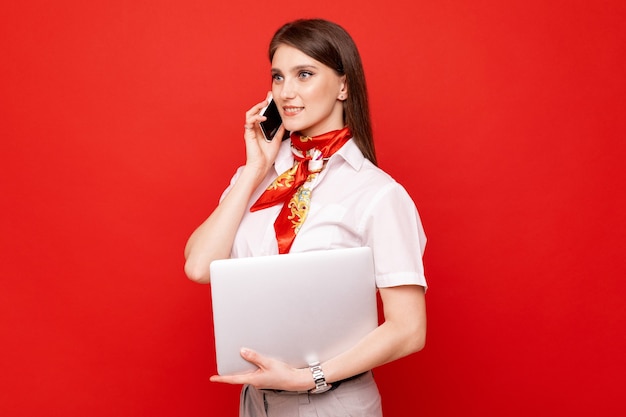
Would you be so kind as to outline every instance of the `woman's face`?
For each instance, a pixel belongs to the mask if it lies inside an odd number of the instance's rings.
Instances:
[[[276,49],[272,62],[272,93],[281,114],[285,128],[289,131],[296,131],[307,136],[315,136],[334,130],[342,129],[344,125],[343,116],[343,102],[347,97],[347,89],[344,76],[337,75],[335,71],[293,47],[286,45],[281,45]]]

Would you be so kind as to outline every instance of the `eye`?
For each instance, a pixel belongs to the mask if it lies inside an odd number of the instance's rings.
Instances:
[[[313,76],[314,74],[310,71],[302,71],[298,73],[298,77],[301,79],[307,79]]]
[[[282,81],[283,81],[283,76],[278,73],[273,73],[272,76],[272,80],[274,83],[278,83]]]

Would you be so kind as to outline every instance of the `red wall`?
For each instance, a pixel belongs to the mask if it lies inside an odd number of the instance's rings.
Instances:
[[[427,251],[429,334],[425,351],[377,370],[387,416],[606,416],[623,415],[626,337],[625,192],[626,3],[619,1],[422,1],[390,2],[324,1],[267,6],[259,1],[36,1],[4,3],[1,21],[0,139],[0,414],[4,416],[236,416],[239,387],[212,385],[207,378],[215,371],[209,287],[190,283],[183,274],[183,246],[189,234],[211,211],[236,166],[243,161],[242,128],[244,111],[263,97],[270,84],[265,48],[274,29],[292,18],[322,16],[345,25],[360,46],[368,76],[380,164],[408,189],[419,207],[429,239]]]

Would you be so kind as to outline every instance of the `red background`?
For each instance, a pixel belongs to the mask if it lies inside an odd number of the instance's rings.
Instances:
[[[368,77],[380,165],[406,187],[418,205],[429,240],[425,260],[430,289],[428,294],[429,332],[425,351],[376,370],[387,416],[590,416],[625,415],[626,334],[625,197],[626,2],[620,1],[441,1],[371,2],[326,0],[269,5],[258,1],[50,1],[5,2],[1,18],[0,143],[0,414],[4,416],[236,416],[239,388],[209,383],[208,376],[215,372],[209,287],[188,282],[183,273],[183,247],[189,234],[211,211],[236,166],[243,162],[242,129],[244,111],[265,96],[270,80],[265,48],[275,28],[296,17],[326,17],[347,27],[360,47]]]

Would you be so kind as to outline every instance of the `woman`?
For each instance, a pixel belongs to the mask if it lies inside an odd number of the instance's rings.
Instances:
[[[265,118],[258,114],[268,100],[254,105],[245,115],[244,135],[247,157],[245,165],[237,171],[218,206],[190,237],[185,250],[187,276],[198,282],[209,282],[209,263],[217,259],[360,246],[371,246],[374,255],[377,285],[383,305],[384,322],[353,348],[323,363],[316,369],[297,369],[247,349],[242,350],[241,355],[259,369],[246,375],[211,377],[214,382],[242,384],[241,416],[296,416],[305,408],[314,408],[318,415],[382,416],[380,397],[370,370],[420,350],[424,346],[426,329],[425,295],[426,283],[421,259],[426,241],[415,205],[404,189],[377,166],[369,116],[365,79],[358,51],[352,39],[340,26],[324,20],[314,19],[289,22],[276,32],[270,44],[269,53],[272,69],[272,94],[284,122],[276,136],[281,138],[284,130],[292,132],[290,141],[265,140],[259,125]],[[321,374],[332,388],[324,393],[313,394]]]

